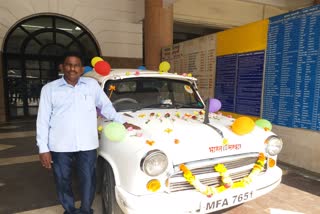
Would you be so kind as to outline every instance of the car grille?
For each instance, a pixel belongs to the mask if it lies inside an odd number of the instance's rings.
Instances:
[[[206,166],[193,168],[192,167],[188,168],[191,170],[192,174],[198,176],[202,184],[209,186],[214,186],[212,187],[218,186],[221,182],[221,178],[219,173],[215,172],[213,168],[215,165],[219,163],[224,164],[230,173],[230,176],[234,182],[240,180],[246,176],[251,172],[253,164],[256,162],[259,154],[257,153],[249,153],[251,154],[238,155],[234,156],[230,156],[223,158],[219,158],[218,163],[215,158],[206,162]],[[177,169],[176,173],[170,176],[169,181],[169,191],[172,192],[195,189],[194,187],[187,182],[183,177],[182,171],[178,170],[179,166],[175,166],[175,169]],[[201,165],[201,161],[189,163],[185,163],[188,167],[193,165],[197,165],[197,166]]]

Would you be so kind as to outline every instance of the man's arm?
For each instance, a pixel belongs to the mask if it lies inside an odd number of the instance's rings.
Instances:
[[[38,111],[36,129],[36,135],[37,145],[39,149],[39,156],[42,166],[49,169],[51,168],[51,155],[48,147],[49,131],[49,123],[51,115],[52,109],[52,104],[51,100],[50,91],[48,87],[44,86],[42,90],[41,89],[40,101]]]

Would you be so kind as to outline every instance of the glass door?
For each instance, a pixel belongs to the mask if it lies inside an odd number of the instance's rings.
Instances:
[[[40,99],[40,93],[42,88],[46,83],[50,82],[59,78],[59,60],[55,56],[50,59],[42,59],[32,60],[34,59],[25,60],[26,82],[26,101],[25,106],[26,110],[25,115],[28,116],[33,116],[37,115],[38,108]]]

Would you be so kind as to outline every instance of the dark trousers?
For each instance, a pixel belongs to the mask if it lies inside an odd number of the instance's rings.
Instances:
[[[51,152],[52,156],[53,164],[53,169],[58,197],[60,202],[64,208],[66,214],[71,214],[77,213],[89,214],[94,212],[91,208],[93,200],[95,195],[96,181],[96,163],[97,155],[96,150],[89,150],[91,151],[67,152]],[[72,181],[72,172],[73,160],[75,160],[75,164],[77,171],[78,178],[81,190],[81,205],[80,209],[76,209],[71,185]]]

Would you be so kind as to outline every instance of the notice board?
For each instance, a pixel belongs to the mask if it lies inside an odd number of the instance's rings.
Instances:
[[[242,114],[256,116],[260,116],[262,89],[262,84],[264,64],[264,50],[262,51],[257,51],[245,53],[225,55],[217,57],[216,76],[215,93],[215,97],[221,101],[222,105],[222,110]]]
[[[267,43],[268,20],[262,20],[257,22],[256,22],[221,32],[217,33],[217,49],[216,72],[215,93],[215,97],[221,101],[222,106],[221,110],[246,115],[257,116],[261,116],[261,111],[262,89],[265,51]]]
[[[272,123],[288,127],[301,128],[316,130],[320,130],[320,48],[320,4],[312,7],[303,9],[282,15],[270,18],[269,23],[268,39],[266,55],[266,62],[264,86],[263,109],[263,117],[271,121]]]
[[[216,39],[214,34],[201,37],[187,41],[179,43],[173,45],[162,49],[162,61],[167,61],[170,63],[171,67],[169,72],[181,74],[187,74],[191,73],[198,80],[197,83],[200,93],[203,99],[213,96],[214,92],[215,72],[216,56],[216,52],[215,48],[216,44]]]

